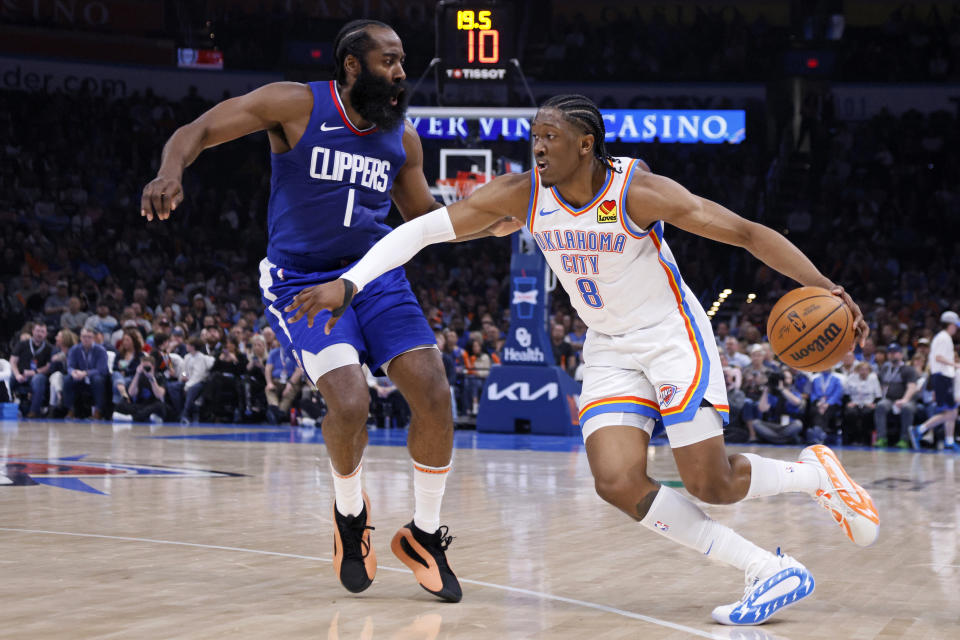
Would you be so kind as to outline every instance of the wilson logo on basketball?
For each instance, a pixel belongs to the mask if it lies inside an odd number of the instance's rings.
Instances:
[[[807,345],[791,353],[790,356],[793,360],[799,362],[814,352],[822,352],[835,340],[841,335],[842,329],[835,323],[831,323],[824,331]]]
[[[662,409],[668,407],[676,396],[679,388],[675,385],[664,384],[666,385],[661,385],[658,391],[659,399],[659,403]]]
[[[598,207],[597,212],[597,223],[612,223],[617,221],[617,210],[616,201],[612,200],[603,201]]]

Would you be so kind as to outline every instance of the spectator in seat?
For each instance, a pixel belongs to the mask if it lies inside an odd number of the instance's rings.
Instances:
[[[739,340],[733,336],[727,336],[724,341],[724,350],[730,364],[742,370],[751,364],[750,357],[741,351],[741,346]]]
[[[440,329],[434,332],[437,345],[441,355],[447,380],[450,388],[452,411],[453,418],[456,422],[457,416],[457,395],[455,391],[456,380],[457,376],[456,365],[451,348],[445,336],[445,332]]]
[[[55,291],[47,297],[44,304],[44,314],[46,322],[52,326],[56,326],[60,319],[63,313],[68,312],[69,298],[68,285],[66,281],[61,280],[56,283]]]
[[[256,416],[262,418],[266,411],[267,401],[265,396],[266,374],[266,367],[269,356],[265,340],[261,335],[253,335],[250,340],[250,345],[246,353],[248,360],[247,368],[242,380],[244,409],[244,420],[251,420]]]
[[[575,316],[572,322],[572,330],[566,335],[566,340],[578,354],[582,351],[583,346],[586,336],[587,328],[585,324],[579,316]]]
[[[168,333],[159,332],[154,334],[154,348],[153,353],[157,371],[163,379],[163,385],[167,393],[166,402],[172,410],[174,415],[178,416],[182,413],[184,398],[182,375],[184,371],[184,365],[183,358],[172,349],[174,342]]]
[[[189,424],[196,414],[195,409],[195,403],[202,393],[205,381],[215,361],[213,357],[205,353],[205,343],[200,337],[193,337],[187,343],[187,354],[184,359],[183,371],[181,375],[184,386],[185,398],[180,420],[184,424]]]
[[[55,338],[55,346],[51,360],[51,366],[49,378],[50,392],[49,405],[53,416],[60,418],[66,411],[62,406],[62,395],[65,378],[67,374],[67,355],[69,351],[78,341],[78,336],[68,329],[60,329]]]
[[[772,371],[768,374],[766,386],[763,391],[757,405],[760,417],[752,421],[748,428],[760,441],[775,444],[791,444],[799,442],[804,423],[800,420],[804,406],[804,398],[796,392],[792,371],[785,369],[781,372]]]
[[[67,310],[61,314],[59,323],[61,328],[71,330],[75,335],[82,329],[86,321],[91,315],[82,309],[82,302],[78,296],[69,297]]]
[[[409,409],[405,400],[396,387],[386,375],[376,376],[364,365],[364,369],[367,376],[367,382],[370,389],[372,414],[378,428],[404,428],[409,420]]]
[[[97,311],[96,315],[88,317],[83,326],[90,329],[97,328],[103,335],[107,336],[111,335],[118,328],[118,322],[116,318],[111,315],[109,306],[105,303],[101,302],[97,307]]]
[[[836,419],[841,411],[844,392],[842,377],[835,372],[827,370],[819,373],[814,376],[810,384],[811,430],[816,429],[810,439],[818,441],[824,439],[832,444],[839,444],[836,431]]]
[[[91,416],[96,420],[103,419],[110,379],[106,348],[95,343],[94,332],[85,327],[81,332],[79,344],[73,346],[68,353],[67,363],[68,372],[64,384],[63,396],[64,406],[68,408],[67,418],[76,418],[76,403],[78,391],[85,390],[92,394],[94,405]]]
[[[247,363],[247,358],[239,349],[239,344],[234,336],[228,336],[223,343],[223,348],[216,357],[204,390],[205,411],[216,417],[231,415],[234,422],[239,422],[241,413],[240,404],[242,395],[241,378],[246,369]],[[208,337],[213,332],[208,329]],[[224,404],[225,399],[230,404]]]
[[[566,332],[563,325],[559,323],[552,324],[551,337],[551,343],[554,359],[557,365],[573,377],[577,366],[577,353],[570,343],[565,340]]]
[[[909,448],[908,430],[912,426],[917,407],[916,402],[920,389],[918,372],[914,367],[904,361],[904,354],[900,343],[891,343],[886,350],[888,360],[881,365],[878,377],[881,384],[882,398],[878,403],[874,411],[874,422],[877,433],[876,446],[883,447],[894,444],[900,448]],[[888,432],[887,422],[891,413],[895,416],[899,416],[900,427],[895,438]]]
[[[151,354],[143,354],[136,369],[127,389],[127,396],[129,400],[121,402],[115,409],[113,417],[114,421],[129,421],[162,423],[169,412],[165,401],[166,397],[166,391],[163,377],[157,370],[155,360]]]
[[[277,346],[269,352],[264,370],[265,380],[265,392],[267,404],[266,418],[270,424],[278,424],[288,414],[302,387],[302,373],[297,364],[296,360],[281,346]]]
[[[876,408],[876,402],[883,396],[877,375],[873,372],[869,362],[861,359],[854,367],[854,373],[845,379],[844,386],[844,391],[848,399],[844,416],[844,425],[843,436],[844,444],[855,445],[866,445],[871,444],[871,434],[874,428],[873,416]]]
[[[127,389],[140,364],[140,360],[144,346],[143,339],[139,331],[133,327],[127,327],[123,332],[116,350],[116,356],[114,360],[112,369],[113,401],[115,405],[121,402],[131,402],[127,394]]]
[[[29,392],[30,400],[29,410],[26,417],[31,418],[41,417],[49,386],[50,361],[53,354],[53,347],[46,341],[47,333],[47,326],[42,322],[36,322],[32,328],[30,339],[20,341],[14,350],[10,358],[10,363],[14,385],[13,392]]]

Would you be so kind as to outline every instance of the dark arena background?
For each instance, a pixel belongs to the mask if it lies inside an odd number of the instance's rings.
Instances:
[[[960,487],[954,431],[960,378],[954,375],[960,290],[960,2],[864,0],[679,0],[671,2],[544,0],[0,0],[0,576],[0,638],[555,638],[960,638]],[[745,251],[668,225],[664,232],[685,285],[707,313],[714,335],[699,335],[701,349],[717,350],[728,397],[727,451],[794,461],[805,446],[828,445],[874,502],[881,520],[879,538],[869,549],[851,545],[830,514],[800,492],[715,507],[684,484],[659,419],[646,449],[646,473],[766,550],[782,548],[816,577],[816,593],[761,626],[722,626],[711,619],[712,608],[741,598],[740,573],[650,532],[599,498],[579,425],[594,404],[580,403],[588,329],[543,259],[547,239],[528,233],[428,246],[404,267],[441,352],[450,393],[454,454],[440,520],[456,538],[446,554],[463,587],[462,603],[443,603],[422,589],[389,548],[389,535],[411,517],[415,494],[407,437],[414,412],[385,371],[363,368],[370,394],[363,479],[379,573],[368,591],[344,591],[332,567],[334,489],[322,426],[334,404],[312,384],[264,305],[262,261],[267,254],[272,149],[263,130],[206,150],[182,174],[183,201],[165,221],[141,216],[141,193],[159,171],[165,141],[214,105],[271,83],[333,81],[336,35],[347,22],[362,17],[387,22],[404,43],[409,125],[423,144],[423,174],[436,201],[449,206],[501,174],[536,171],[530,126],[538,106],[553,95],[581,93],[600,107],[609,154],[641,159],[653,172],[785,236],[859,305],[870,335],[825,373],[802,372],[775,356],[767,340],[767,318],[776,300],[799,285]],[[596,222],[616,213],[616,201],[600,194]],[[580,278],[578,295],[595,308],[592,279]],[[661,410],[683,391],[659,389]],[[385,223],[394,228],[404,221],[394,205]],[[637,272],[635,290],[642,293],[650,274]],[[317,208],[317,219],[344,213]],[[570,271],[589,266],[573,255]]]

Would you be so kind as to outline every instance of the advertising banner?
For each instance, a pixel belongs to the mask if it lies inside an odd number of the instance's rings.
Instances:
[[[714,144],[723,143],[738,144],[744,141],[746,134],[746,116],[744,110],[686,110],[664,109],[655,110],[601,109],[606,128],[606,140],[610,142],[651,142],[658,138],[663,143],[703,143]],[[475,136],[484,141],[503,139],[508,140],[528,140],[530,131],[530,120],[525,118],[488,116],[474,119],[452,116],[448,117],[410,117],[411,121],[422,139],[464,139]]]
[[[151,90],[156,94],[174,100],[182,99],[195,86],[199,95],[208,100],[220,100],[227,91],[234,97],[268,83],[282,80],[282,74],[276,73],[223,71],[213,74],[200,70],[186,70],[130,65],[108,65],[67,62],[53,59],[23,58],[0,56],[0,89],[44,92],[49,93],[61,92],[68,93],[81,92],[108,98],[121,98]]]

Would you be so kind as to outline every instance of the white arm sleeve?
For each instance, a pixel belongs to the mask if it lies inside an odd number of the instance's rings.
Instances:
[[[370,282],[384,273],[406,263],[423,248],[431,244],[453,240],[456,236],[446,206],[416,218],[399,226],[375,244],[362,259],[340,277],[355,283],[358,293]]]

